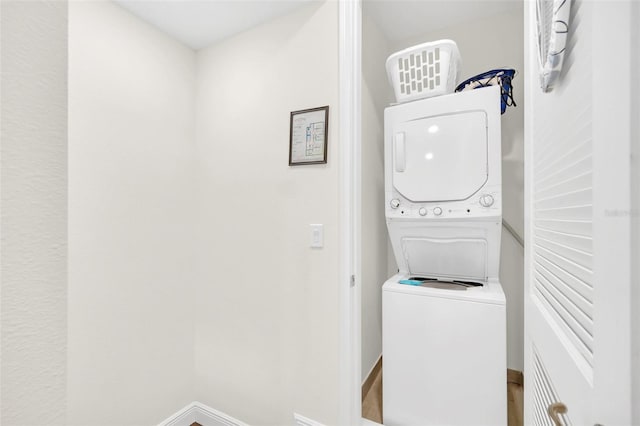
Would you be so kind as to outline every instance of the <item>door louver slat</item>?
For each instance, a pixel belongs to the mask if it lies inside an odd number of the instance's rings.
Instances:
[[[573,302],[577,304],[584,304],[583,307],[584,310],[592,309],[593,299],[593,287],[589,284],[585,282],[554,264],[539,256],[535,256],[534,261],[541,267],[538,269],[543,269],[553,276],[556,282],[563,284],[574,296]]]
[[[552,219],[546,220],[540,219],[535,222],[536,229],[543,230],[556,231],[589,238],[591,230],[592,222],[589,220],[572,220]]]
[[[541,219],[572,220],[587,220],[591,219],[592,206],[590,203],[582,205],[567,207],[555,207],[544,209],[540,209],[536,210],[536,218]]]
[[[547,412],[548,407],[552,404],[561,401],[555,389],[535,347],[533,347],[534,373],[534,383],[533,387],[534,391],[534,418],[536,426],[555,426]],[[563,424],[569,426],[571,423],[568,414],[560,414],[560,418]]]
[[[588,269],[562,256],[539,245],[534,246],[535,251],[535,255],[539,256],[551,263],[560,269],[562,269],[578,278],[592,287],[592,278],[593,274],[591,269]]]
[[[557,168],[536,182],[539,191],[543,190],[550,186],[555,184],[558,182],[562,182],[574,176],[577,176],[591,172],[592,157],[590,154],[582,158],[561,168]]]

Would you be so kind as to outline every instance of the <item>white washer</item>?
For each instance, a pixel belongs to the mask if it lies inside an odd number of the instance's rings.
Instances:
[[[448,290],[398,284],[399,279],[406,279],[408,275],[398,274],[387,281],[383,287],[383,403],[384,426],[407,425],[507,425],[505,297],[499,283],[490,283],[486,286],[464,290]]]
[[[506,320],[505,299],[498,277],[499,269],[502,204],[501,177],[500,97],[499,87],[489,87],[468,92],[437,97],[391,106],[385,110],[385,193],[387,226],[400,273],[383,284],[383,413],[385,426],[434,425],[507,425],[506,368]],[[398,281],[416,276],[449,282],[464,281],[482,284],[477,287],[462,287],[456,284],[411,286]]]

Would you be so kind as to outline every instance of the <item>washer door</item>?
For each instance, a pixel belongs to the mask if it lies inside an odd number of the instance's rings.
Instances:
[[[487,117],[485,111],[468,111],[459,113],[428,117],[400,123],[393,131],[393,184],[397,191],[410,201],[417,202],[450,201],[467,199],[481,188],[488,180],[487,145]]]

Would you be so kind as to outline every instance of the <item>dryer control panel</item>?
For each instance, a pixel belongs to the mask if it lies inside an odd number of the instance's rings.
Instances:
[[[494,217],[501,216],[502,195],[499,188],[486,188],[473,195],[466,200],[458,201],[451,201],[420,203],[413,202],[408,200],[396,191],[384,198],[389,200],[385,208],[386,218],[392,218],[459,219],[463,218],[484,217]]]

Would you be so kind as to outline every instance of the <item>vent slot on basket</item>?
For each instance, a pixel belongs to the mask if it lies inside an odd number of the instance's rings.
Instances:
[[[424,90],[433,90],[440,86],[441,82],[440,70],[441,66],[440,59],[440,47],[428,52],[424,50],[415,54],[411,54],[406,57],[398,59],[398,65],[400,84],[400,93],[409,95],[413,92],[421,93]]]
[[[456,44],[451,40],[441,40],[433,42],[425,43],[410,47],[390,55],[386,62],[386,68],[397,102],[403,102],[453,93],[458,76],[460,61],[459,52]]]

